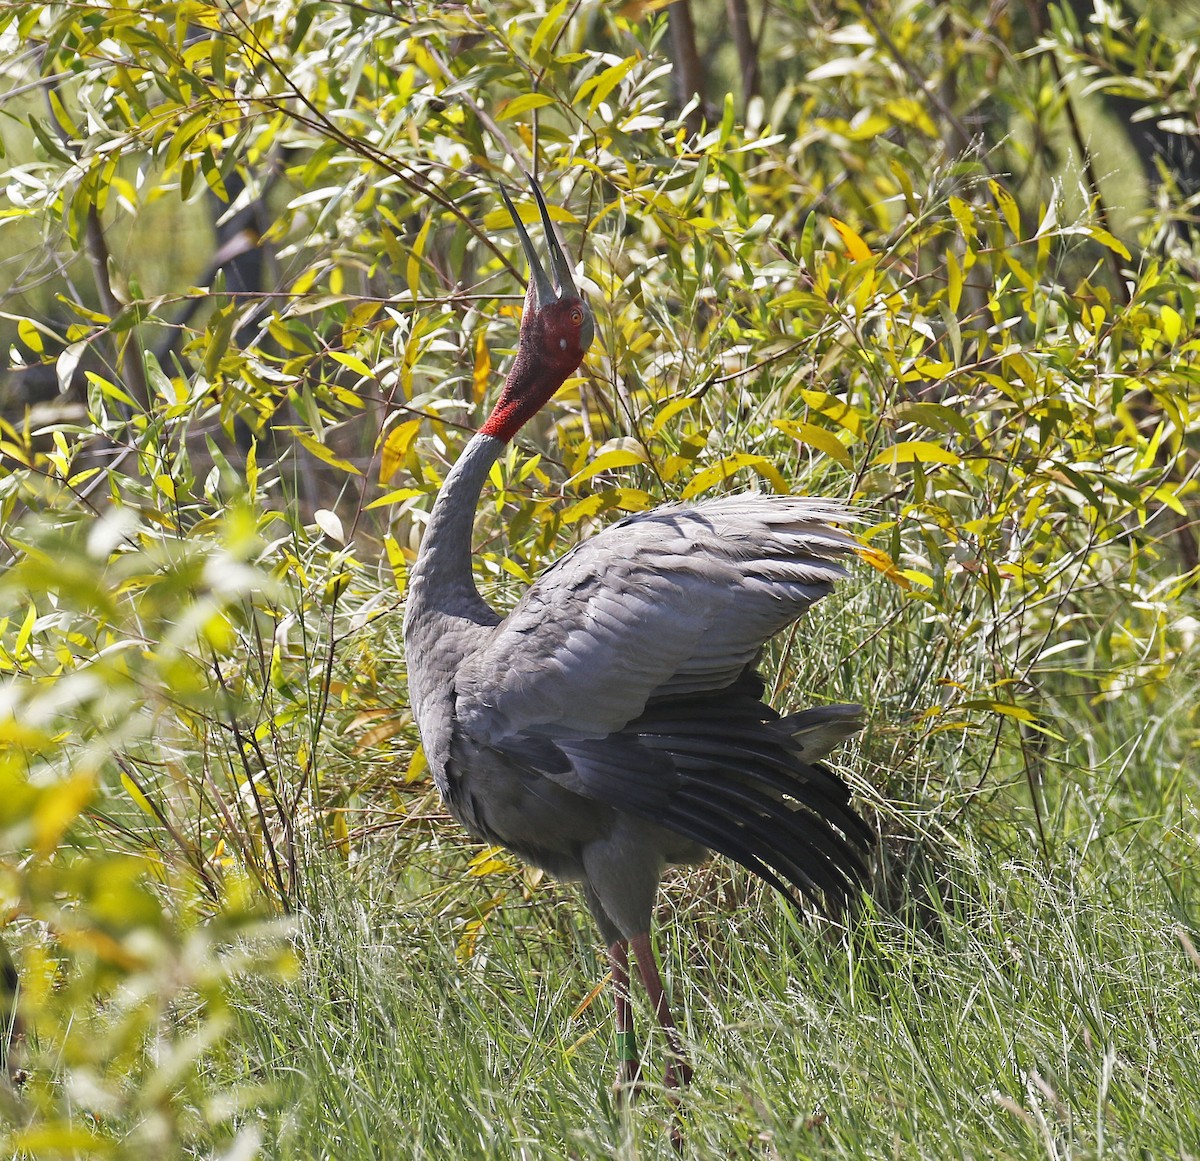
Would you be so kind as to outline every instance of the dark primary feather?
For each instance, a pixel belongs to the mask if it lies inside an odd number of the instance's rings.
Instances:
[[[634,720],[604,739],[558,739],[529,731],[491,744],[513,762],[536,769],[566,789],[652,822],[731,858],[786,892],[788,883],[810,898],[841,899],[865,873],[863,853],[871,834],[849,806],[848,788],[789,733],[789,723],[762,702],[762,681],[749,666],[732,686],[717,692],[656,699]],[[822,711],[807,711],[806,722]]]

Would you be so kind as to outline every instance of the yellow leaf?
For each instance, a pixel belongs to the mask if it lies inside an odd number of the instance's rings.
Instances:
[[[14,1155],[41,1156],[63,1156],[67,1155],[101,1157],[113,1155],[111,1140],[94,1133],[82,1125],[69,1125],[60,1120],[22,1129],[5,1138],[9,1148],[13,1150]]]
[[[492,846],[472,858],[469,863],[469,874],[476,877],[482,877],[493,874],[510,872],[516,869],[516,864],[504,856],[505,852],[503,847]]]
[[[428,764],[426,760],[422,746],[418,745],[415,749],[405,772],[405,783],[413,783],[420,779],[428,769]]]
[[[490,232],[512,227],[512,220],[504,206],[489,212],[482,219],[482,226]],[[534,202],[516,204],[518,214],[525,225],[541,225],[540,210]],[[552,221],[569,224],[575,224],[579,221],[567,208],[551,203],[547,208]],[[516,312],[513,307],[514,317]]]
[[[838,397],[825,392],[804,388],[798,393],[807,405],[833,421],[856,437],[861,434],[864,423],[864,414]]]
[[[424,493],[420,488],[406,487],[392,491],[366,505],[364,511],[388,506]]]
[[[500,108],[496,115],[496,119],[501,121],[516,118],[528,111],[546,106],[554,103],[550,96],[540,93],[526,93],[501,104]],[[560,4],[555,7],[560,15],[564,5]],[[554,16],[553,10],[548,16]]]
[[[461,965],[465,964],[473,957],[477,940],[484,926],[485,921],[481,919],[475,919],[465,923],[462,934],[457,942],[455,952],[456,961]]]
[[[290,432],[313,456],[325,463],[349,474],[361,475],[359,469],[349,462],[337,456],[311,434],[294,427],[282,427],[277,430]]]
[[[603,512],[614,510],[629,512],[643,512],[654,506],[654,499],[644,490],[632,488],[611,488],[586,497],[562,510],[559,517],[561,523],[565,526],[594,517]]]
[[[480,402],[483,398],[491,378],[492,366],[484,332],[482,328],[476,334],[474,359],[473,382],[473,396],[476,403]]]
[[[95,788],[95,779],[90,773],[77,773],[62,781],[51,785],[41,795],[34,811],[33,823],[36,847],[41,855],[48,855],[58,847],[66,831],[84,809],[93,796]]]
[[[570,1020],[573,1021],[579,1018],[594,1002],[604,991],[611,979],[611,973],[601,978],[579,1004],[571,1015]],[[586,1036],[594,1035],[596,1028]]]
[[[529,57],[535,59],[543,43],[561,19],[566,9],[568,0],[561,0],[556,4],[552,6],[540,22],[530,42]],[[541,103],[549,103],[549,98],[542,96]],[[517,98],[512,105],[523,98]],[[529,98],[536,94],[528,94]]]
[[[787,484],[777,470],[764,456],[747,453],[735,453],[700,471],[691,479],[682,492],[681,498],[687,500],[730,478],[737,472],[746,468],[752,468],[770,481],[777,492],[785,495],[788,491]]]
[[[871,462],[873,466],[882,466],[916,462],[955,465],[961,464],[961,458],[954,452],[928,441],[911,441],[894,445],[879,453]]]
[[[1108,231],[1098,226],[1091,225],[1084,227],[1084,232],[1098,242],[1119,255],[1126,260],[1131,260],[1131,254],[1126,245]]]
[[[370,367],[360,358],[352,354],[341,351],[331,351],[330,355],[335,361],[366,378],[373,378],[374,374]]]
[[[952,249],[948,249],[947,255],[948,302],[952,312],[957,313],[961,299],[963,284],[963,275],[961,266],[956,255]]]
[[[1160,309],[1160,317],[1163,333],[1168,343],[1174,344],[1178,338],[1181,331],[1182,319],[1180,314],[1170,306],[1163,304]]]
[[[403,594],[407,586],[407,561],[404,551],[394,536],[389,534],[384,537],[384,545],[389,565],[393,571],[396,588],[398,593]]]
[[[44,344],[40,333],[36,325],[29,319],[23,318],[18,320],[18,334],[21,340],[36,354],[41,354],[44,350]]]
[[[567,486],[576,485],[601,473],[646,462],[645,452],[639,448],[618,448],[603,453],[567,481]]]
[[[390,717],[394,711],[384,710],[376,712],[389,715],[389,719],[363,731],[359,737],[354,749],[354,754],[362,754],[401,734],[409,723],[403,718]]]
[[[35,752],[47,749],[52,745],[55,739],[50,733],[19,720],[14,716],[0,717],[0,748],[9,747]]]
[[[589,116],[594,115],[600,104],[607,99],[613,90],[627,74],[639,64],[640,58],[634,53],[605,69],[596,76],[583,82],[572,101],[572,105],[578,105],[590,92],[591,98],[588,109]]]
[[[122,784],[132,800],[136,803],[143,812],[152,818],[157,819],[157,816],[151,803],[141,790],[125,772],[121,772],[120,779]]]
[[[864,546],[856,549],[857,555],[872,567],[903,589],[911,589],[912,582],[896,565],[889,554],[879,549]]]
[[[1187,513],[1184,506],[1173,489],[1165,484],[1155,489],[1150,497],[1161,502],[1177,514],[1184,517]]]
[[[912,583],[927,589],[933,589],[934,585],[933,578],[926,573],[913,569],[903,569],[901,574],[905,577]]]
[[[1037,720],[1036,715],[1026,708],[1014,704],[985,699],[975,699],[963,703],[962,708],[969,709],[984,709],[1017,719],[1024,722],[1033,722]]]
[[[773,426],[795,439],[811,446],[828,456],[847,469],[852,468],[853,464],[850,454],[834,433],[811,423],[801,423],[778,419],[773,421]]]
[[[595,493],[573,504],[562,510],[559,516],[560,523],[564,526],[569,526],[582,520],[594,517],[610,505],[610,501],[607,493]]]
[[[1019,239],[1021,235],[1021,225],[1019,209],[1013,195],[996,181],[993,179],[988,182],[989,188],[1001,211],[1003,216],[1014,236]]]
[[[976,230],[973,210],[967,202],[952,195],[949,199],[949,208],[964,238],[969,241],[974,237]]]
[[[344,859],[349,859],[351,852],[351,847],[347,822],[345,817],[346,813],[344,809],[336,809],[333,813],[332,831],[334,847]]]
[[[382,450],[379,480],[380,485],[387,485],[403,462],[420,428],[420,420],[414,419],[399,424],[388,433]]]
[[[651,437],[657,436],[667,423],[682,411],[692,406],[697,401],[696,397],[684,395],[671,400],[662,407],[656,415],[652,423],[649,433]]]
[[[32,634],[37,617],[37,608],[31,601],[14,643],[13,656],[19,656],[25,652]]]
[[[841,238],[846,248],[846,252],[851,259],[857,262],[871,260],[873,256],[872,251],[858,234],[847,224],[836,218],[830,217],[830,222]]]

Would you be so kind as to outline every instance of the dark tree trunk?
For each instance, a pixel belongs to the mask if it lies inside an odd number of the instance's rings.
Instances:
[[[757,46],[751,32],[747,0],[726,0],[726,11],[738,58],[743,109],[747,106],[753,97],[759,94],[760,76]]]
[[[668,7],[668,22],[674,66],[673,79],[679,107],[683,108],[695,95],[700,98],[698,106],[692,110],[688,117],[688,127],[693,132],[698,132],[702,125],[706,104],[704,68],[698,51],[694,26],[688,0],[679,0]]]

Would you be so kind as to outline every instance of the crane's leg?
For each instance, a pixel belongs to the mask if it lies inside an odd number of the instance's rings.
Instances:
[[[636,1090],[640,1076],[640,1057],[633,1028],[632,1006],[629,988],[628,959],[628,942],[622,938],[609,945],[608,952],[612,977],[616,1017],[616,1034],[618,1054],[618,1067],[616,1086],[621,1091]]]
[[[644,932],[630,938],[629,943],[633,950],[640,976],[659,1023],[667,1037],[671,1053],[664,1075],[664,1083],[667,1088],[686,1087],[692,1079],[693,1069],[686,1057],[678,1031],[669,1007],[649,933]]]

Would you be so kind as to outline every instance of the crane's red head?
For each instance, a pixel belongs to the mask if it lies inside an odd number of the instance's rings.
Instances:
[[[530,184],[537,202],[546,235],[554,281],[547,276],[507,191],[501,185],[501,194],[517,228],[531,270],[516,357],[497,404],[481,430],[485,434],[507,441],[549,400],[567,378],[577,370],[592,341],[595,327],[590,309],[575,286],[570,267],[559,242],[540,189],[531,179]]]

